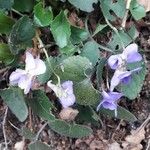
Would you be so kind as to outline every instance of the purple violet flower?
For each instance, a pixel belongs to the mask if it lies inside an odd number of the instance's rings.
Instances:
[[[10,85],[17,85],[22,89],[24,89],[24,94],[30,93],[29,92],[32,86],[34,77],[38,75],[43,74],[46,70],[46,66],[45,64],[41,59],[37,58],[34,59],[34,58],[31,53],[27,52],[26,53],[26,57],[25,64],[26,62],[25,69],[25,70],[20,69],[16,69],[16,70],[12,72],[9,78],[10,81]]]
[[[138,48],[137,44],[132,44],[128,45],[122,53],[122,54],[113,55],[109,57],[108,61],[108,65],[112,68],[110,69],[114,69],[114,70],[126,63],[126,62],[129,63],[137,62],[142,60],[142,57],[140,53],[138,53]]]
[[[139,67],[130,71],[124,71],[116,70],[111,80],[110,87],[110,91],[113,91],[116,86],[120,83],[123,82],[121,83],[126,84],[130,83],[132,75],[132,73],[138,73],[142,68],[143,67]]]
[[[50,81],[47,83],[48,87],[49,87],[54,91],[56,95],[59,99],[60,103],[62,104],[63,108],[67,108],[75,103],[76,99],[75,100],[75,96],[73,92],[73,82],[71,81],[66,81],[60,85],[56,85],[51,83],[51,81]]]
[[[105,109],[115,110],[115,116],[117,116],[117,101],[124,95],[122,93],[114,92],[108,92],[108,93],[104,91],[102,93],[103,98],[99,105],[97,107],[97,112],[99,110],[102,105]]]

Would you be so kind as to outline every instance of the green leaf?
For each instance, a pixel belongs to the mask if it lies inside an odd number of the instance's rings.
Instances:
[[[94,32],[92,36],[94,36],[101,31],[106,27],[107,27],[107,24],[98,24],[95,31]]]
[[[79,114],[77,116],[77,121],[78,119],[80,123],[81,122],[84,123],[82,122],[91,123],[95,125],[98,125],[100,120],[100,118],[97,114],[93,109],[94,108],[92,108],[88,106],[80,106],[80,104],[77,108],[79,112]]]
[[[15,21],[9,17],[7,16],[2,12],[0,12],[0,33],[5,34],[9,34],[11,30],[13,25],[14,25]]]
[[[115,21],[117,17],[121,18],[123,18],[125,14],[126,8],[125,9],[126,4],[124,0],[119,0],[115,1],[109,0],[101,0],[101,9],[103,13],[104,16],[108,19],[112,21]],[[115,16],[116,14],[117,16],[116,18]]]
[[[98,91],[95,89],[94,88],[90,80],[91,79],[86,79],[81,82],[77,83],[74,84],[74,93],[76,97],[77,103],[81,105],[93,105],[95,106],[99,101],[99,96],[100,98],[99,94],[100,95]]]
[[[8,45],[4,43],[0,43],[0,61],[3,61],[4,63],[9,64],[11,62],[13,62],[11,61],[15,58],[14,57],[11,53]]]
[[[93,66],[95,65],[98,60],[98,59],[100,56],[99,45],[94,41],[90,41],[86,43],[84,44],[86,45],[84,45],[80,55],[84,57],[86,57],[92,62]]]
[[[28,145],[29,150],[51,150],[50,146],[42,142],[38,141],[31,143]]]
[[[40,83],[43,84],[47,82],[49,80],[53,73],[52,68],[54,71],[56,67],[57,68],[62,61],[66,58],[66,56],[64,57],[65,56],[58,57],[60,56],[56,57],[51,57],[50,55],[49,60],[51,64],[51,66],[50,68],[50,64],[49,66],[47,59],[45,62],[46,66],[46,72],[45,73],[38,76],[38,78],[37,78]]]
[[[61,80],[68,80],[77,81],[81,81],[86,78],[85,73],[84,73],[86,69],[90,68],[92,67],[91,63],[87,58],[79,56],[72,56],[62,61],[60,65],[56,70],[55,68],[55,72],[59,75]]]
[[[68,123],[64,121],[57,119],[55,121],[51,122],[49,122],[49,127],[50,125],[51,129],[60,134],[66,136],[74,138],[81,138],[87,136],[89,136],[92,132],[92,130],[88,127],[81,125]]]
[[[137,119],[133,114],[124,108],[120,106],[118,106],[117,109],[117,117],[118,119],[122,119],[127,121],[132,122],[136,121]],[[107,115],[109,116],[107,117],[115,117],[115,112],[108,109],[100,108],[100,113]]]
[[[59,51],[63,54],[67,54],[65,55],[70,56],[73,55],[76,51],[77,53],[78,48],[75,46],[70,42],[69,42],[67,46],[64,47],[59,49]]]
[[[144,81],[146,73],[146,69],[145,64],[144,65],[141,61],[140,63],[135,64],[131,64],[127,67],[131,70],[135,68],[140,67],[140,66],[143,67],[141,71],[138,72],[140,73],[133,73],[132,75],[132,79],[130,83],[131,84],[121,84],[119,88],[122,93],[131,100],[136,98],[141,90],[144,83]]]
[[[51,21],[52,23],[53,17],[53,13],[51,7],[45,8],[43,8],[43,6],[42,2],[38,3],[34,8],[34,20],[36,23],[38,25],[42,27],[50,25]]]
[[[138,36],[138,32],[135,27],[136,26],[132,26],[127,33],[123,31],[124,30],[119,31],[119,34],[121,38],[122,42],[123,42],[125,47],[135,40]],[[122,50],[122,47],[120,39],[115,33],[113,33],[112,38],[108,44],[110,48],[114,51],[117,51]]]
[[[34,4],[35,0],[21,0],[21,3],[20,0],[14,0],[14,3],[13,8],[20,12],[28,12],[32,11]]]
[[[66,44],[68,44],[71,33],[70,25],[66,16],[65,12],[63,11],[61,11],[55,18],[52,23],[51,26],[51,31],[56,42],[59,47],[62,48],[66,46],[68,45]]]
[[[93,3],[97,3],[99,1],[97,0],[85,0],[87,1],[83,0],[69,0],[70,3],[76,7],[82,10],[83,11],[90,12],[94,10],[93,7]]]
[[[132,0],[130,6],[130,11],[135,20],[139,20],[146,16],[146,12],[144,7],[137,2],[137,0]]]
[[[46,83],[50,78],[53,72],[52,71],[49,65],[47,59],[45,62],[46,68],[46,72],[43,74],[39,75],[37,79],[38,79],[38,81],[42,84]],[[53,58],[54,57],[49,57],[49,60],[51,64],[52,68],[53,68],[53,67],[56,63]]]
[[[0,90],[0,95],[4,101],[15,115],[21,122],[25,121],[26,117],[27,119],[28,113],[28,109],[25,102],[23,94],[21,90],[22,89],[11,87],[10,88],[2,90]]]
[[[71,42],[74,44],[78,44],[82,41],[86,40],[89,36],[89,33],[84,29],[73,26],[71,26],[71,35],[70,39],[71,37]]]
[[[24,49],[28,47],[31,47],[31,45],[28,45],[32,43],[32,41],[31,41],[35,34],[35,28],[34,28],[32,23],[28,16],[23,16],[25,17],[20,18],[14,25],[12,30],[10,34],[9,41],[10,49],[13,54],[18,54],[18,52],[22,49]]]
[[[102,76],[104,67],[107,62],[107,59],[105,58],[101,58],[99,61],[97,66],[96,67],[96,77],[98,86],[100,89],[102,82]]]
[[[46,120],[49,120],[50,121],[55,119],[54,115],[52,114],[51,109],[54,107],[48,98],[43,91],[39,90],[38,91],[34,91],[33,99],[28,100],[28,103],[31,108],[35,114],[42,118]]]
[[[26,139],[33,140],[36,136],[36,134],[32,132],[29,128],[23,127],[22,129],[22,133],[21,133],[24,138]]]
[[[14,2],[14,0],[0,0],[0,9],[6,9],[10,10]],[[1,22],[1,21],[0,20],[0,22]]]

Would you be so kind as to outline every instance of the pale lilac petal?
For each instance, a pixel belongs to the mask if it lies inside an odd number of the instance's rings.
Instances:
[[[27,73],[25,71],[25,70],[20,69],[16,69],[16,70],[12,72],[9,78],[10,84],[13,85],[17,85],[19,81],[19,80],[21,77],[22,76]]]
[[[129,54],[138,52],[138,45],[134,43],[129,45],[128,45],[123,52],[123,56],[124,55],[128,56]]]
[[[116,86],[120,83],[121,79],[119,77],[122,72],[121,72],[117,70],[116,70],[111,80],[110,85],[110,91],[113,91]]]
[[[108,94],[110,98],[112,101],[116,101],[122,97],[124,95],[122,93],[114,92],[109,92]]]
[[[108,65],[109,65],[111,69],[117,69],[118,67],[121,63],[121,55],[119,54],[117,55],[113,55],[109,57],[108,61]]]
[[[120,81],[124,84],[129,84],[130,83],[132,78],[131,75],[129,76],[125,77]]]
[[[140,53],[138,53],[138,48],[137,44],[129,44],[131,45],[127,46],[123,52],[123,55],[127,56],[126,57],[126,59],[127,63],[131,63],[141,61],[142,59],[142,57]]]
[[[101,106],[102,106],[107,109],[113,110],[117,109],[117,101],[124,95],[122,93],[114,92],[108,92],[108,93],[104,91],[102,92],[105,94],[102,94],[103,98],[99,105],[97,107],[97,112],[99,110]]]
[[[118,106],[114,103],[110,103],[107,101],[106,101],[102,103],[102,106],[106,109],[115,110],[117,107]]]
[[[120,74],[118,77],[122,82],[122,83],[126,84],[129,84],[131,80],[131,76],[133,72],[134,73],[139,72],[142,68],[143,67],[139,67],[130,71],[126,71]]]
[[[29,74],[33,75],[34,76],[39,75],[45,73],[46,69],[46,65],[45,65],[44,61],[40,60],[42,59],[37,58],[35,60],[34,58],[35,67],[29,70]]]
[[[26,52],[26,57],[25,64],[26,62],[25,69],[27,71],[34,69],[36,67],[35,60],[33,56],[30,52]]]
[[[69,94],[73,94],[73,82],[71,81],[65,81],[65,82],[61,84],[62,88]]]
[[[141,54],[137,52],[138,53],[132,53],[129,55],[128,55],[127,59],[127,63],[131,63],[141,61],[142,59],[142,58]]]
[[[110,97],[108,93],[103,90],[102,93],[103,98],[105,99],[109,99]]]
[[[57,97],[58,97],[61,104],[62,104],[63,108],[66,108],[74,104],[76,100],[75,95],[73,93],[73,82],[71,81],[66,81],[62,84],[60,85],[62,86],[55,85],[51,83],[51,82],[50,80],[47,84],[55,93]]]
[[[67,94],[67,96],[63,96],[59,98],[60,102],[64,108],[66,108],[74,104],[76,100],[75,97],[75,95],[73,93],[73,82],[71,81],[65,81],[65,82],[61,84],[61,85],[63,89]]]
[[[63,108],[66,108],[73,105],[75,102],[76,101],[75,96],[74,94],[68,94],[65,98],[64,96],[60,98],[59,99],[60,103],[62,104]]]
[[[32,84],[32,77],[27,75],[25,75],[21,77],[18,83],[18,86],[22,89],[24,89],[24,94],[30,93],[28,92],[30,91]]]

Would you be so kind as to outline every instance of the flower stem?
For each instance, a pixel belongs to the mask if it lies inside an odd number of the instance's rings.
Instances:
[[[60,84],[60,78],[56,73],[53,68],[49,59],[48,53],[47,52],[41,39],[40,38],[38,33],[36,31],[36,37],[39,42],[40,46],[40,47],[43,51],[45,55],[49,66],[52,72],[53,72],[57,79],[58,83],[59,86]]]
[[[124,51],[125,47],[124,44],[121,38],[117,29],[109,22],[107,18],[105,18],[105,20],[109,27],[115,32],[119,39],[123,49]]]

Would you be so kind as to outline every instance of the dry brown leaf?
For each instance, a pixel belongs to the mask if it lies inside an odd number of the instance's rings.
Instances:
[[[63,120],[71,121],[75,119],[75,118],[79,112],[78,110],[74,109],[73,109],[70,107],[62,109],[60,113],[59,114],[60,118]]]
[[[137,129],[138,130],[133,130],[131,131],[131,135],[129,135],[124,139],[128,142],[134,144],[140,144],[141,142],[145,137],[145,129],[143,128],[139,130]]]
[[[93,140],[90,144],[90,150],[107,150],[108,148],[104,142],[99,140]]]
[[[109,144],[109,146],[108,150],[124,150],[119,146],[121,145],[116,142],[115,142],[111,144]]]
[[[15,150],[23,150],[25,145],[24,139],[23,141],[17,142],[14,147]]]
[[[150,11],[150,0],[138,0],[138,3],[143,6],[144,6],[144,7],[146,11],[146,12]]]
[[[143,146],[142,147],[141,142],[144,138],[145,140],[145,131],[144,127],[146,127],[142,125],[142,126],[136,129],[137,130],[133,130],[131,131],[131,135],[126,136],[125,141],[126,139],[126,141],[122,143],[122,145],[124,149],[125,150],[142,150]]]

